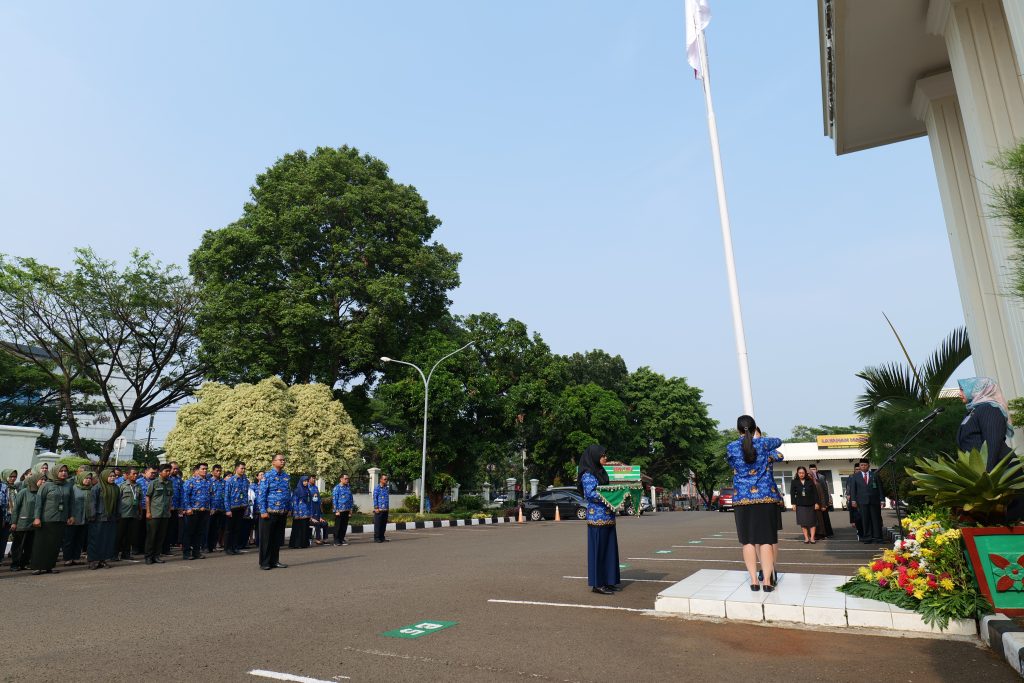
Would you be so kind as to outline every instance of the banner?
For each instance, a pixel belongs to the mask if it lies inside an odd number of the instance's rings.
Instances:
[[[816,437],[817,447],[820,449],[836,449],[841,448],[846,449],[850,449],[854,448],[859,449],[865,446],[868,438],[868,434],[850,434],[846,435],[829,435]]]

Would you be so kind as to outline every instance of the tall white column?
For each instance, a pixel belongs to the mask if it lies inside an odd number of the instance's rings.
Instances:
[[[918,80],[914,91],[913,108],[916,117],[925,123],[931,147],[966,325],[971,343],[973,364],[978,375],[997,377],[1013,375],[1007,354],[995,354],[995,347],[1006,348],[1005,328],[1000,324],[999,286],[988,250],[982,206],[974,177],[952,74],[946,72]]]
[[[381,469],[377,467],[371,467],[367,469],[369,476],[369,490],[371,498],[379,481],[379,477],[381,472]]]
[[[1003,0],[1003,7],[1018,66],[1024,65],[1024,4],[1019,0]],[[1019,69],[1017,74],[1020,75]]]
[[[1009,398],[1024,395],[1024,304],[1011,295],[1015,253],[1003,221],[994,217],[989,209],[992,188],[1004,183],[1004,175],[990,163],[1003,152],[1017,145],[1024,136],[1024,85],[1021,80],[1002,0],[931,0],[928,14],[928,31],[945,38],[975,184],[987,250],[995,279],[999,321],[1003,334],[991,337],[993,358],[1005,357],[1008,362],[998,361],[998,368],[1007,367],[995,377]]]

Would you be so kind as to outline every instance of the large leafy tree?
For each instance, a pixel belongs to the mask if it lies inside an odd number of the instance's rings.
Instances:
[[[192,393],[203,375],[196,353],[198,342],[194,333],[194,317],[199,298],[190,280],[175,267],[162,264],[148,254],[133,251],[129,264],[120,271],[114,262],[101,259],[89,249],[78,249],[73,270],[63,271],[27,258],[0,257],[0,350],[34,364],[57,388],[70,434],[70,446],[82,457],[87,447],[78,430],[76,397],[85,381],[92,389],[112,432],[100,446],[100,465],[105,465],[117,440],[129,425],[177,402]]]
[[[710,506],[715,489],[731,481],[732,473],[725,456],[727,445],[737,437],[736,432],[729,430],[720,430],[709,440],[704,445],[689,462],[695,489],[706,506]]]
[[[287,469],[293,473],[312,473],[333,482],[341,472],[353,473],[361,464],[362,439],[340,402],[334,399],[330,388],[319,384],[286,386],[278,377],[271,377],[254,384],[242,383],[233,388],[214,382],[205,383],[197,393],[198,401],[184,406],[178,412],[176,424],[164,442],[168,459],[180,462],[187,471],[198,462],[219,463],[229,468],[237,461],[245,462],[250,472],[267,471],[275,454],[284,453],[288,458]]]
[[[716,436],[715,421],[709,417],[700,389],[689,385],[684,378],[667,378],[646,367],[641,367],[629,375],[623,387],[623,396],[627,407],[630,430],[630,446],[628,450],[630,464],[638,465],[661,486],[673,487],[688,480],[688,465]]]
[[[321,148],[311,154],[301,151],[285,155],[258,177],[240,218],[222,229],[208,231],[190,259],[191,271],[201,290],[202,306],[198,320],[203,354],[213,378],[231,383],[255,381],[274,374],[289,384],[319,382],[331,387],[352,382],[361,387],[363,401],[379,371],[381,356],[400,356],[410,338],[443,318],[450,302],[446,293],[459,284],[457,269],[460,257],[431,239],[440,223],[414,187],[393,181],[384,162],[349,147]]]

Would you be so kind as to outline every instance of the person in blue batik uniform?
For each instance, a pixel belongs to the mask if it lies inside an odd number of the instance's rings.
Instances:
[[[194,468],[192,477],[183,484],[182,502],[185,524],[185,532],[183,540],[183,556],[184,560],[204,559],[205,555],[201,553],[204,534],[208,525],[212,490],[211,483],[207,476],[207,463],[200,463]]]
[[[306,474],[301,476],[293,494],[292,507],[292,525],[289,548],[308,548],[312,502],[312,495],[309,485],[309,478]]]
[[[743,559],[750,576],[750,587],[752,591],[761,590],[762,585],[758,578],[757,563],[759,555],[764,576],[770,580],[763,583],[764,591],[769,592],[774,590],[774,567],[776,559],[774,546],[778,543],[777,508],[782,499],[771,473],[771,464],[783,458],[776,450],[783,444],[779,438],[756,438],[757,425],[751,416],[743,415],[737,419],[737,430],[742,437],[728,444],[726,458],[734,474],[734,488],[733,501],[738,539],[742,546]]]
[[[168,523],[167,530],[161,550],[161,554],[166,555],[170,554],[171,545],[181,545],[184,532],[184,525],[182,513],[183,482],[178,462],[171,461],[171,474],[169,478],[173,486],[173,491],[171,499],[171,515]]]
[[[386,527],[388,522],[389,508],[389,498],[388,479],[387,475],[383,474],[380,477],[379,484],[374,488],[373,495],[374,521],[374,543],[388,542],[390,540],[385,538]]]
[[[219,544],[224,548],[226,543],[221,543],[221,535],[226,524],[225,481],[222,476],[222,468],[219,464],[215,464],[212,469],[211,488],[211,502],[209,528],[205,545],[208,552],[213,553]]]
[[[588,574],[588,584],[596,594],[610,595],[619,590],[620,577],[615,512],[606,504],[597,491],[597,486],[609,484],[609,478],[603,466],[607,461],[607,453],[605,447],[595,444],[588,447],[581,457],[579,465],[578,486],[587,502]]]
[[[353,498],[349,484],[349,478],[348,474],[342,474],[339,479],[339,483],[332,489],[332,504],[335,517],[335,546],[350,545],[345,539],[349,518],[353,505]]]
[[[250,497],[249,510],[251,531],[250,533],[252,544],[258,548],[260,543],[259,528],[259,521],[261,517],[258,505],[258,495],[260,487],[265,477],[265,472],[258,472],[255,480],[250,485]]]
[[[239,460],[235,465],[235,473],[226,480],[224,490],[224,506],[226,510],[227,529],[225,533],[224,545],[226,554],[238,555],[248,538],[248,528],[246,524],[246,514],[249,503],[249,495],[250,483],[245,475],[246,465]]]
[[[283,543],[286,523],[292,502],[292,493],[290,487],[290,477],[284,470],[285,458],[284,454],[275,454],[272,463],[272,469],[266,473],[259,487],[254,507],[259,510],[260,518],[259,538],[260,544],[259,562],[262,570],[288,567],[279,561],[280,547]]]

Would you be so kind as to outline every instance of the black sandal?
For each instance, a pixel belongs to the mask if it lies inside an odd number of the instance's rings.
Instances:
[[[750,586],[750,590],[754,592],[760,591],[762,587],[758,584],[751,584]]]

